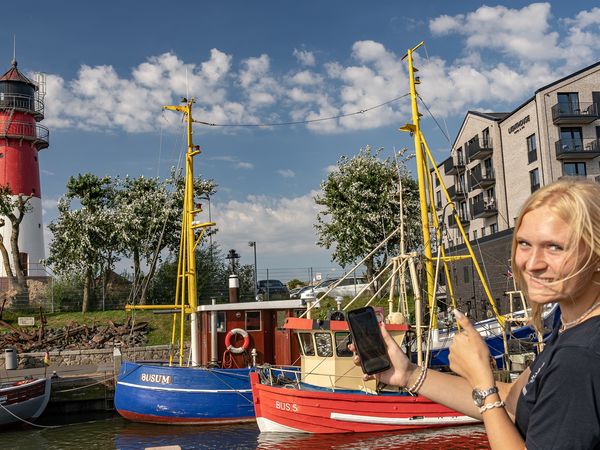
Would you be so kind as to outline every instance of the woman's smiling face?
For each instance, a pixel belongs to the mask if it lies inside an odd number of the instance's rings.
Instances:
[[[570,226],[545,205],[528,212],[524,215],[517,233],[517,244],[515,258],[515,263],[522,273],[527,287],[527,296],[530,301],[541,304],[567,299],[571,301],[581,294],[587,280],[592,275],[585,271],[575,276],[569,276],[579,269],[578,265],[583,263],[579,257],[579,263],[576,249],[572,248]]]

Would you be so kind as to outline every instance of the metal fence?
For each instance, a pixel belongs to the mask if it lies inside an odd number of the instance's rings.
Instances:
[[[5,306],[6,309],[41,309],[47,312],[81,311],[83,302],[83,281],[76,279],[68,279],[52,276],[27,278],[28,292],[17,297],[9,299]],[[138,298],[135,294],[140,290],[134,286],[132,273],[115,274],[108,281],[96,280],[90,292],[88,309],[92,311],[113,310],[124,309],[125,305]],[[346,273],[338,267],[279,268],[257,269],[256,280],[278,280],[291,289],[297,285],[314,285],[325,279],[341,277]],[[208,304],[213,297],[219,301],[229,301],[229,278],[205,281],[198,291],[198,304]],[[150,285],[146,299],[146,304],[173,304],[175,291],[174,283],[155,283]],[[254,276],[240,280],[240,301],[252,301],[256,299],[257,289],[254,284]],[[8,279],[0,279],[0,293],[9,291]],[[270,299],[289,298],[280,294],[274,294],[262,299]],[[355,276],[363,275],[363,271],[357,270]],[[287,284],[293,280],[297,281],[291,285]]]

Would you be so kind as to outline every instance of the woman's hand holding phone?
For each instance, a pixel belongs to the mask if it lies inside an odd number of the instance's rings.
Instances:
[[[375,379],[379,382],[394,386],[405,386],[410,385],[410,381],[413,381],[413,373],[418,367],[410,361],[406,354],[402,350],[387,331],[383,323],[379,323],[383,339],[386,345],[388,356],[391,364],[390,368],[382,372],[372,375],[363,375],[363,380],[368,380]],[[356,348],[352,342],[348,346],[349,350],[355,353],[353,363],[360,366],[360,358],[356,352]]]

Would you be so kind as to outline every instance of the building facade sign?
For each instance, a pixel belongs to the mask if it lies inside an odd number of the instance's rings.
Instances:
[[[526,123],[530,122],[530,116],[528,115],[522,119],[517,122],[508,128],[508,132],[509,134],[514,133],[521,131]]]

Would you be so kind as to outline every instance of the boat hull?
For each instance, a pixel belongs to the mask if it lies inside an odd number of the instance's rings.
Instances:
[[[291,389],[281,386],[273,386],[260,383],[258,373],[250,374],[257,423],[261,432],[314,433],[350,433],[420,429],[471,424],[478,421],[422,397],[400,394],[370,395],[354,391],[332,392],[334,391]]]
[[[4,386],[0,388],[0,425],[4,425],[21,421],[28,421],[39,417],[45,409],[49,401],[51,389],[51,380],[48,378],[42,378],[34,381],[21,382],[22,384]]]
[[[249,375],[252,369],[218,369],[194,367],[171,367],[153,364],[141,364],[130,362],[124,362],[121,367],[115,391],[115,408],[121,416],[129,420],[140,422],[182,425],[197,424],[221,424],[246,422],[255,420],[251,394]]]

